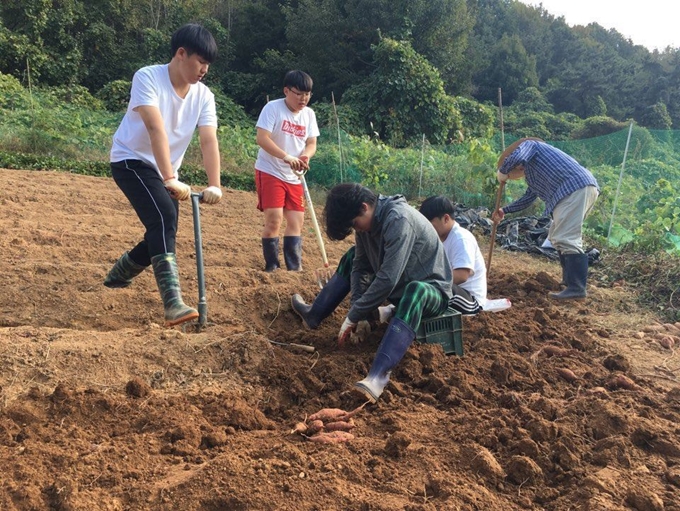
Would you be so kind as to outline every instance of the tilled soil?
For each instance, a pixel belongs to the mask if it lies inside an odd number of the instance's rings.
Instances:
[[[161,302],[151,271],[144,272],[128,289],[108,290],[101,283],[112,263],[141,237],[142,228],[113,180],[58,173],[2,170],[0,174],[1,235],[0,354],[0,508],[4,510],[501,510],[524,509],[573,510],[680,510],[680,387],[677,382],[678,359],[641,328],[654,323],[653,315],[635,306],[634,289],[600,286],[596,268],[592,272],[587,301],[557,305],[545,297],[559,283],[558,265],[517,253],[495,252],[489,280],[490,296],[512,299],[512,309],[463,319],[464,357],[446,356],[437,344],[413,344],[380,401],[355,415],[354,440],[340,444],[318,444],[289,433],[295,423],[324,407],[351,409],[361,403],[350,390],[353,382],[365,377],[385,327],[377,324],[366,342],[338,349],[335,338],[347,303],[315,331],[304,330],[290,307],[290,296],[297,291],[311,301],[318,289],[312,272],[321,263],[310,221],[304,242],[304,272],[263,273],[260,234],[262,219],[251,193],[227,190],[221,204],[201,207],[209,325],[203,330],[163,327]],[[185,300],[195,306],[198,293],[190,203],[181,210],[178,256]],[[326,243],[330,259],[336,264],[350,242]],[[314,354],[270,344],[271,340],[315,345]]]

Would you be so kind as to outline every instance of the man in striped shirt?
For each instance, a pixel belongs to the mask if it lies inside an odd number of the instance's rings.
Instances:
[[[558,251],[563,272],[563,277],[566,287],[562,292],[550,294],[551,298],[560,299],[582,299],[586,297],[586,285],[588,269],[588,258],[583,249],[582,236],[582,227],[585,219],[591,211],[599,194],[598,184],[591,172],[579,164],[575,159],[558,149],[538,139],[520,139],[505,150],[499,159],[497,177],[500,182],[525,177],[527,189],[523,196],[511,203],[495,211],[492,216],[493,222],[500,222],[505,214],[517,212],[527,208],[539,197],[546,203],[546,214],[552,217],[548,238],[553,246]]]

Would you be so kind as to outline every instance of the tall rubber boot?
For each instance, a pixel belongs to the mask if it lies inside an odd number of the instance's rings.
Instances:
[[[283,251],[285,264],[288,271],[302,271],[301,263],[302,255],[302,238],[299,236],[284,236],[283,241]]]
[[[559,258],[560,263],[562,271],[562,279],[560,283],[558,284],[561,286],[566,286],[565,270],[565,266],[564,255],[560,252],[558,252]]]
[[[355,383],[355,387],[364,394],[367,398],[373,402],[377,401],[388,383],[391,372],[401,360],[414,340],[416,335],[409,325],[402,320],[396,317],[391,320],[386,332],[382,340],[377,353],[367,377],[359,382]]]
[[[335,273],[317,296],[311,306],[306,304],[299,294],[294,294],[291,299],[292,308],[301,318],[306,328],[311,329],[316,329],[324,319],[332,313],[349,293],[351,287],[349,281],[337,273]]]
[[[562,291],[558,293],[550,293],[550,297],[554,299],[564,300],[577,299],[584,299],[587,295],[586,286],[588,271],[588,256],[585,254],[567,254],[563,256],[565,261],[565,280],[567,287]]]
[[[281,267],[280,266],[278,255],[279,251],[279,238],[278,237],[274,238],[262,238],[263,253],[265,261],[265,272],[272,272]]]
[[[129,286],[134,278],[144,271],[146,267],[136,263],[129,257],[129,252],[125,252],[116,262],[107,275],[104,281],[104,286],[111,288],[124,288]]]
[[[165,310],[165,326],[171,326],[178,325],[195,319],[199,317],[198,311],[188,306],[183,302],[181,294],[175,253],[165,253],[151,257],[152,265]]]

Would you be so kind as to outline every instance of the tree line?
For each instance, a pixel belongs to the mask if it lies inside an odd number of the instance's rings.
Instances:
[[[168,62],[169,37],[178,26],[191,21],[202,23],[214,34],[220,48],[220,58],[212,65],[207,81],[217,94],[221,107],[236,119],[256,115],[269,97],[279,97],[283,73],[292,67],[307,70],[315,80],[314,101],[322,115],[330,115],[330,101],[333,97],[343,113],[344,129],[357,133],[368,133],[396,146],[410,145],[425,135],[433,143],[445,143],[465,137],[487,137],[496,125],[494,105],[501,87],[510,127],[516,132],[559,139],[617,129],[629,118],[648,128],[667,129],[680,126],[680,48],[652,52],[614,31],[595,24],[573,28],[541,7],[532,7],[515,0],[174,0],[4,0],[0,6],[0,73],[18,78],[25,85],[68,88],[84,87],[112,109],[121,108],[134,70],[151,63]]]

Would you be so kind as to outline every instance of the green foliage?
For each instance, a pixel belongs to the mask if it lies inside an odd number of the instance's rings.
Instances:
[[[462,97],[454,97],[454,107],[460,113],[461,119],[461,131],[464,139],[471,138],[491,138],[494,129],[495,117],[495,111],[491,107],[481,104],[474,100]]]
[[[125,111],[129,102],[130,97],[131,81],[125,80],[116,80],[106,84],[104,87],[97,92],[96,97],[102,102],[106,109],[112,112],[116,112]]]
[[[656,104],[646,107],[639,120],[643,126],[653,129],[667,130],[671,128],[672,120],[668,112],[666,105],[662,102],[657,102]]]
[[[627,123],[620,122],[605,116],[596,116],[585,119],[580,127],[575,130],[571,135],[573,139],[591,138],[610,134],[623,129],[627,127]]]
[[[28,93],[24,89],[16,78],[10,75],[0,73],[0,108],[6,108],[10,109],[21,108],[28,108],[30,105],[30,99]]]
[[[219,90],[213,89],[218,117],[220,125],[237,126],[245,127],[250,126],[255,122],[246,113],[243,108]]]
[[[382,140],[393,146],[402,147],[419,142],[423,135],[436,144],[446,143],[461,126],[460,114],[456,109],[454,99],[445,93],[439,73],[407,42],[384,38],[374,49],[374,62],[377,68],[368,78],[349,89],[343,98],[344,102],[367,115],[366,121],[372,123],[373,128]]]
[[[332,103],[328,102],[316,102],[311,105],[316,115],[318,124],[320,128],[328,128],[337,131],[337,125],[340,124],[340,129],[355,136],[359,136],[367,134],[365,127],[365,122],[362,115],[359,111],[348,104],[338,105],[334,108]]]

